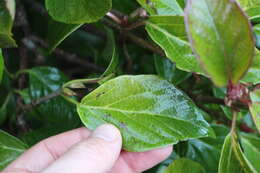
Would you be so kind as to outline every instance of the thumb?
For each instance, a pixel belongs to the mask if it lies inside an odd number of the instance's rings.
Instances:
[[[85,172],[94,173],[106,173],[112,168],[120,154],[122,143],[122,139],[119,130],[113,125],[106,124],[99,127],[85,140],[79,143],[71,149],[61,157],[44,170],[42,173],[55,173],[59,172],[68,173],[87,173]]]

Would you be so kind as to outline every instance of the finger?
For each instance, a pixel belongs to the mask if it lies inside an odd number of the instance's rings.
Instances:
[[[85,128],[80,128],[74,130],[63,133],[49,138],[44,140],[37,144],[29,150],[27,151],[22,155],[15,161],[5,169],[2,173],[12,172],[12,173],[25,171],[30,172],[38,172],[45,168],[51,163],[58,158],[64,153],[72,146],[81,141],[89,136],[90,132]]]
[[[96,129],[90,137],[83,141],[78,144],[66,153],[47,168],[42,173],[56,173],[61,171],[61,169],[63,173],[70,173],[74,172],[79,173],[86,173],[86,171],[92,173],[106,173],[112,168],[119,156],[121,149],[122,143],[122,139],[119,131],[116,127],[112,125],[107,124],[101,126]]]
[[[125,151],[121,153],[120,157],[113,168],[110,172],[111,173],[137,173],[142,172],[152,167],[166,159],[171,154],[172,150],[173,147],[171,146],[168,147],[159,149],[157,149],[145,152],[140,153],[130,152],[125,152]]]

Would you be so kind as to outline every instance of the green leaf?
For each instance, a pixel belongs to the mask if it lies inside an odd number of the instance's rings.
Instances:
[[[190,42],[193,49],[204,68],[213,81],[218,86],[226,86],[230,80],[235,85],[247,71],[250,66],[254,53],[254,40],[250,24],[246,16],[241,11],[241,10],[235,1],[225,0],[188,0],[188,2],[185,14],[185,20]]]
[[[88,128],[93,129],[104,123],[111,123],[117,126],[121,131],[123,138],[123,147],[128,151],[144,151],[165,146],[176,143],[181,140],[186,140],[189,138],[197,138],[209,136],[214,136],[214,133],[207,122],[203,118],[203,112],[197,108],[189,98],[167,81],[152,75],[145,75],[131,76],[125,75],[127,76],[120,76],[105,83],[89,94],[82,99],[81,103],[77,105],[78,112],[82,121]]]
[[[250,97],[252,102],[253,103],[249,105],[249,107],[251,114],[253,120],[260,134],[260,89],[254,89],[256,90],[250,93]]]
[[[256,49],[256,52],[254,57],[253,60],[252,64],[248,71],[241,81],[243,82],[255,84],[260,83],[260,51]]]
[[[7,0],[1,0],[0,3],[0,13],[1,11],[0,18],[0,48],[3,48],[16,47],[16,44],[12,37],[12,33],[11,31],[12,29],[15,12],[15,0],[11,0],[5,1]]]
[[[60,0],[45,0],[46,7],[50,15],[54,20],[65,23],[75,24],[90,23],[98,21],[100,19],[111,9],[112,5],[112,0]]]
[[[187,41],[187,38],[185,30],[184,20],[182,16],[154,16],[150,17],[148,22],[146,26],[146,29],[149,35],[152,39],[154,41],[165,51],[167,57],[176,64],[177,68],[178,68],[184,71],[191,72],[196,72],[200,74],[202,74],[203,73],[200,67],[198,62],[193,54],[189,44]]]
[[[184,71],[182,71],[176,68],[176,65],[168,59],[165,58],[155,54],[154,56],[155,66],[157,73],[159,76],[167,80],[175,85],[177,85],[181,83],[189,77],[191,76],[191,73],[188,73]]]
[[[221,156],[219,164],[219,168],[218,173],[257,173],[257,171],[256,171],[245,157],[238,142],[238,141],[237,137],[235,133],[229,134],[228,134],[226,138],[221,152]]]
[[[115,74],[117,68],[119,63],[119,57],[118,52],[116,47],[115,38],[113,30],[109,29],[110,28],[105,28],[107,32],[107,40],[105,48],[102,54],[102,55],[106,60],[110,59],[110,61],[109,65],[105,71],[102,75],[101,77],[103,77],[107,76],[111,74]]]
[[[198,163],[188,159],[184,158],[179,158],[181,159],[174,160],[172,164],[170,164],[170,166],[166,169],[164,173],[185,173],[189,172],[196,173],[206,173],[205,169]]]
[[[148,0],[150,1],[144,0],[137,0],[141,6],[147,10],[151,15],[181,15],[183,14],[183,10],[181,5],[176,0]]]
[[[30,98],[34,101],[38,99],[46,96],[61,89],[62,85],[67,81],[68,81],[67,77],[56,68],[46,67],[36,67],[26,71],[29,73],[29,92]],[[71,128],[75,128],[79,124],[79,120],[76,111],[76,107],[72,104],[64,99],[62,96],[58,96],[47,101],[43,103],[36,107],[37,115],[38,119],[45,124],[56,123],[60,123],[67,124],[67,126]]]
[[[260,24],[258,24],[254,26],[253,29],[254,32],[256,37],[256,47],[259,48],[260,48]]]
[[[49,22],[48,29],[48,33],[47,38],[49,45],[49,52],[51,52],[64,40],[72,33],[78,29],[83,24],[67,24],[50,20]]]
[[[243,9],[249,17],[249,19],[253,20],[259,18],[260,18],[260,1],[258,0],[238,0],[238,1],[241,5]]]
[[[18,139],[1,130],[0,131],[0,171],[3,169],[10,163],[14,160],[21,154],[26,150],[27,146],[22,142]]]
[[[221,149],[224,142],[226,136],[229,132],[229,128],[226,127],[222,125],[217,125],[213,124],[212,127],[213,129],[216,134],[216,138],[210,138],[192,139],[188,141],[187,150],[184,156],[188,158],[201,164],[207,171],[207,173],[216,173],[218,169],[218,165],[221,152]]]
[[[0,85],[2,80],[4,69],[4,59],[2,54],[2,50],[0,48]]]
[[[247,134],[242,134],[241,137],[241,142],[243,149],[244,153],[246,157],[252,165],[258,171],[256,172],[260,172],[260,166],[259,162],[260,154],[260,138],[255,137]]]

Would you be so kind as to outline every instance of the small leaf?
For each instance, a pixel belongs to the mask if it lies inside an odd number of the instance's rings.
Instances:
[[[111,9],[112,5],[112,0],[87,0],[89,1],[83,0],[45,0],[46,7],[50,15],[54,20],[65,23],[74,24],[90,23],[98,21],[100,19]]]
[[[67,24],[50,20],[49,22],[48,29],[48,33],[47,38],[49,45],[49,52],[51,52],[64,40],[72,33],[78,29],[83,24]]]
[[[26,150],[27,146],[22,142],[18,139],[1,130],[0,131],[0,171],[3,169],[10,163],[14,160],[21,154]]]
[[[260,51],[256,49],[256,52],[254,57],[253,60],[252,64],[248,71],[241,81],[243,82],[255,84],[260,83]]]
[[[205,169],[198,163],[188,159],[184,158],[179,158],[181,159],[174,160],[172,164],[170,164],[170,166],[166,169],[164,173],[186,173],[190,172],[195,173],[206,173]]]
[[[182,16],[151,16],[146,26],[146,29],[149,35],[165,52],[167,57],[176,64],[176,67],[184,71],[191,72],[196,72],[200,74],[204,73],[201,69],[197,60],[193,54],[189,44],[187,41],[187,38],[185,30],[184,19]]]
[[[226,138],[222,149],[221,156],[219,164],[219,168],[218,173],[257,173],[257,171],[256,171],[245,157],[238,142],[238,141],[237,137],[235,133],[231,133],[233,134],[228,134]]]
[[[244,152],[244,153],[246,157],[252,165],[258,171],[256,172],[260,172],[260,166],[259,162],[260,154],[260,138],[255,137],[247,134],[242,134],[241,138],[241,142]]]
[[[16,47],[16,44],[12,37],[12,33],[11,31],[12,29],[15,12],[15,1],[13,0],[1,0],[0,3],[0,13],[1,11],[0,20],[0,48],[3,48]]]
[[[252,118],[260,134],[260,89],[254,89],[256,90],[250,93],[250,97],[252,102],[253,103],[249,105],[250,110]]]
[[[123,148],[129,151],[144,151],[165,146],[176,143],[181,140],[186,140],[189,138],[197,138],[209,136],[214,136],[214,133],[207,122],[203,118],[203,112],[197,108],[189,98],[171,84],[164,80],[152,75],[140,75],[136,76],[120,76],[105,83],[89,94],[82,99],[81,103],[77,105],[78,112],[82,121],[88,128],[93,129],[104,123],[111,123],[117,126],[121,131],[123,138]]]
[[[102,77],[109,76],[107,75],[114,74],[116,71],[117,66],[118,68],[119,61],[119,57],[118,52],[116,47],[115,38],[113,30],[109,29],[110,28],[105,28],[107,32],[107,42],[104,50],[102,54],[103,56],[106,60],[110,59],[110,62],[107,68],[103,74],[100,76]]]
[[[225,0],[188,0],[185,16],[186,27],[188,32],[191,45],[204,68],[217,86],[226,86],[230,80],[235,85],[247,71],[251,64],[252,59],[254,55],[254,40],[250,24],[246,16],[241,11],[241,10],[235,1]]]
[[[2,80],[4,69],[4,59],[2,54],[2,50],[0,48],[0,85]]]
[[[137,0],[142,7],[146,9],[151,15],[182,15],[183,13],[183,8],[180,6],[184,4],[180,4],[175,0],[148,0],[150,1],[144,0]]]

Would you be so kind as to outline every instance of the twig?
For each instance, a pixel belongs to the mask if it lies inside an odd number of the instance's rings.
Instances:
[[[231,133],[235,133],[236,129],[236,125],[237,115],[237,111],[233,110],[233,116],[231,128]]]
[[[52,52],[56,55],[63,58],[67,61],[75,64],[75,63],[85,67],[88,68],[92,69],[98,72],[104,72],[105,69],[102,67],[100,67],[93,63],[88,62],[79,57],[75,54],[70,53],[58,48],[57,48]],[[37,43],[41,45],[42,47],[47,49],[49,47],[47,43],[45,41],[38,37],[34,35],[30,35],[30,36],[25,39],[27,39],[35,43]],[[31,45],[27,45],[28,49],[30,46]]]

